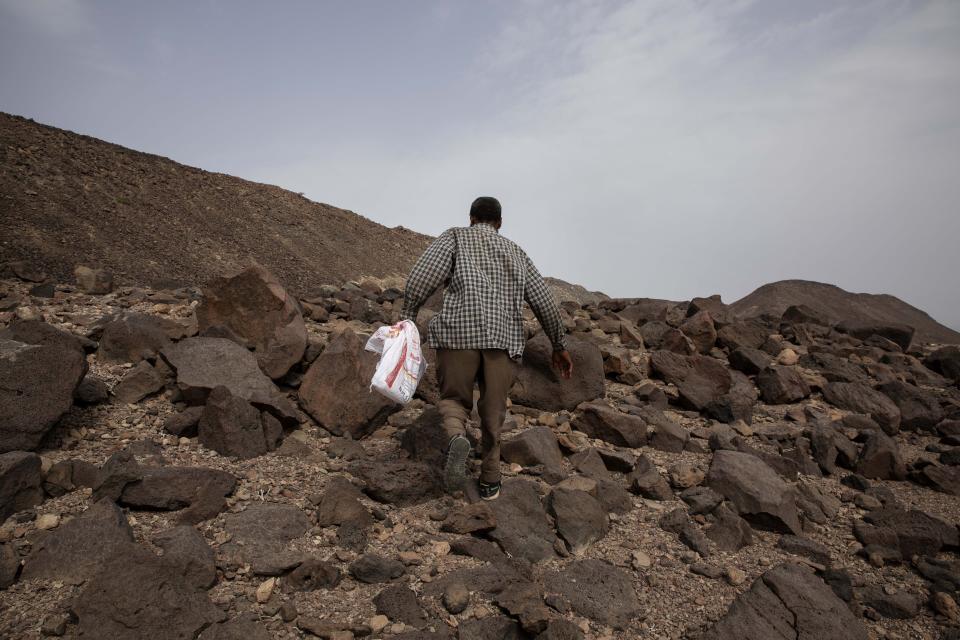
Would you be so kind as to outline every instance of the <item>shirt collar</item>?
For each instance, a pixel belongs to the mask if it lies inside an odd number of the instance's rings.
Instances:
[[[490,223],[486,222],[478,222],[470,226],[476,227],[487,232],[499,233],[498,229]]]

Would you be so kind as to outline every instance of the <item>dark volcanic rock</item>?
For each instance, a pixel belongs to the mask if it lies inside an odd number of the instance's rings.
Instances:
[[[111,501],[100,501],[73,520],[39,536],[23,569],[23,579],[57,579],[69,584],[79,584],[91,578],[109,557],[125,546],[133,543],[133,533],[123,512]]]
[[[146,361],[141,361],[133,368],[127,371],[121,380],[113,389],[113,395],[118,402],[125,403],[135,403],[146,397],[163,389],[166,381],[162,373]]]
[[[673,493],[667,481],[649,459],[645,455],[640,455],[633,470],[627,477],[631,491],[649,499],[660,500],[669,500],[673,498]]]
[[[220,386],[211,392],[199,422],[198,430],[199,442],[205,446],[226,456],[234,456],[244,459],[260,456],[275,447],[277,435],[269,429],[270,424],[266,419],[269,414],[262,414],[244,398],[233,395],[226,387]]]
[[[236,618],[220,623],[211,626],[201,633],[198,640],[271,640],[273,636],[264,625],[257,621],[255,614],[246,614]]]
[[[706,311],[700,311],[689,317],[679,326],[680,330],[686,337],[690,339],[699,353],[708,353],[713,347],[717,338],[717,331],[710,313]]]
[[[519,464],[525,466],[543,465],[550,468],[559,468],[562,462],[562,457],[556,437],[551,428],[544,426],[536,426],[527,429],[510,439],[503,442],[501,446],[501,458],[507,462]]]
[[[831,588],[809,570],[798,565],[786,563],[766,572],[753,583],[749,590],[739,595],[722,618],[709,630],[700,636],[700,640],[793,640],[797,638],[824,640],[865,640],[869,637],[866,628],[851,612],[845,603],[835,595]]]
[[[385,615],[394,622],[399,622],[416,627],[423,627],[427,621],[422,607],[415,592],[405,585],[398,584],[387,587],[373,598],[373,602],[376,607],[377,613]]]
[[[352,524],[361,528],[368,526],[373,523],[373,518],[360,501],[361,492],[345,478],[338,476],[333,476],[327,485],[326,489],[319,502],[317,512],[317,523],[321,526]]]
[[[106,324],[100,337],[97,357],[99,361],[111,363],[138,362],[144,359],[154,359],[160,351],[172,345],[168,333],[169,329],[160,318],[141,313],[128,312]]]
[[[705,531],[706,537],[715,543],[720,550],[733,553],[753,543],[753,534],[750,525],[736,513],[723,504],[714,509],[712,514],[716,520]]]
[[[356,560],[349,567],[350,574],[360,582],[373,583],[388,582],[405,574],[405,569],[401,561],[367,553]]]
[[[902,324],[889,324],[869,323],[850,321],[845,321],[838,324],[835,328],[840,332],[848,334],[862,340],[875,336],[880,336],[892,341],[905,351],[909,348],[915,331],[913,327]]]
[[[529,637],[523,634],[518,623],[510,617],[499,615],[490,615],[482,618],[467,620],[461,623],[458,629],[458,640],[522,640]]]
[[[83,265],[79,265],[73,270],[77,285],[83,292],[95,295],[101,295],[109,293],[113,290],[113,274],[108,270],[101,268],[93,268]]]
[[[772,359],[770,355],[758,349],[747,347],[741,347],[731,352],[728,359],[732,368],[748,375],[755,375],[759,373],[771,363]]]
[[[789,533],[800,534],[801,530],[797,509],[795,490],[778,476],[775,471],[758,458],[746,453],[730,451],[716,451],[707,478],[708,486],[724,496],[734,504],[741,515],[756,526]]]
[[[400,407],[377,392],[370,391],[370,381],[378,361],[378,355],[364,350],[364,341],[348,328],[335,336],[320,356],[311,364],[299,388],[299,399],[305,410],[325,428],[336,435],[350,434],[356,440],[371,432],[385,422],[389,415]]]
[[[554,542],[556,537],[541,503],[534,482],[522,479],[512,479],[504,481],[501,496],[490,504],[496,517],[497,527],[488,533],[489,537],[496,541],[508,554],[525,559],[531,562],[538,562],[554,556]]]
[[[179,568],[180,574],[189,585],[199,589],[209,589],[216,581],[215,555],[202,536],[193,526],[182,525],[163,532],[154,537],[153,542],[164,551],[162,558],[165,564]]]
[[[291,367],[301,360],[307,345],[307,333],[301,312],[295,300],[289,295],[275,276],[262,266],[255,264],[231,277],[214,279],[204,291],[204,300],[196,309],[198,327],[202,335],[206,335],[229,338],[253,350],[261,369],[271,378],[278,379],[287,373]]]
[[[402,506],[417,504],[436,497],[441,494],[441,486],[437,468],[418,462],[408,461],[382,462],[362,462],[353,467],[353,473],[362,480],[364,493],[377,501]]]
[[[521,368],[517,372],[517,376],[511,395],[513,402],[546,411],[574,410],[580,403],[604,397],[604,365],[600,349],[591,342],[573,335],[567,336],[566,343],[572,359],[576,374],[569,380],[562,379],[552,366],[552,347],[546,335],[541,332],[526,342]]]
[[[196,337],[185,339],[163,350],[161,355],[177,373],[177,384],[189,404],[204,404],[213,389],[222,386],[227,388],[232,395],[246,400],[261,409],[268,410],[283,422],[297,423],[297,410],[294,404],[280,392],[270,379],[262,373],[253,354],[233,341],[223,338]]]
[[[207,626],[226,619],[224,612],[211,603],[205,594],[189,584],[177,570],[142,547],[132,546],[121,553],[114,554],[105,561],[96,576],[88,583],[72,605],[72,610],[78,619],[78,632],[81,636],[135,640],[147,637],[158,640],[194,638]]]
[[[907,474],[905,465],[896,442],[881,431],[871,431],[867,433],[866,440],[856,464],[856,472],[867,478],[889,480],[904,480]]]
[[[334,564],[317,558],[307,558],[285,578],[285,583],[295,591],[313,591],[321,588],[331,589],[337,586],[341,579],[341,572]]]
[[[98,377],[88,373],[82,380],[74,392],[74,398],[77,403],[81,405],[92,405],[104,403],[109,399],[109,388],[105,382]]]
[[[488,531],[496,527],[496,517],[492,509],[486,504],[482,502],[464,505],[451,511],[441,524],[441,531],[464,534]]]
[[[839,408],[870,415],[889,436],[899,432],[901,417],[900,410],[887,396],[862,383],[830,382],[823,389],[824,398],[830,403]]]
[[[918,510],[906,510],[888,507],[883,509],[869,512],[864,516],[864,521],[885,532],[887,541],[892,541],[892,545],[899,549],[903,558],[910,558],[915,555],[934,555],[944,548],[956,548],[960,542],[960,538],[956,527],[926,513]]]
[[[197,430],[199,422],[204,411],[204,407],[196,406],[194,407],[188,407],[183,411],[175,414],[171,414],[164,422],[163,427],[165,431],[179,437],[193,437],[197,435]]]
[[[647,441],[647,426],[645,421],[638,417],[623,413],[605,403],[593,402],[579,406],[580,416],[574,420],[573,427],[591,437],[596,438],[615,445],[635,448],[645,445]]]
[[[0,524],[15,512],[38,505],[43,501],[44,493],[42,487],[41,458],[35,454],[21,451],[11,451],[0,455]]]
[[[768,404],[785,404],[797,402],[809,396],[811,391],[805,380],[794,367],[771,365],[760,372],[757,378],[757,382],[761,399]]]
[[[901,428],[912,430],[932,430],[944,419],[944,413],[937,398],[932,394],[906,382],[895,380],[881,385],[878,390],[891,399],[897,406],[901,414]]]
[[[572,553],[579,555],[591,544],[604,537],[609,529],[609,519],[606,511],[596,499],[584,491],[573,489],[566,489],[557,487],[551,492],[548,501],[548,511],[555,519],[558,534],[566,541]]]
[[[16,341],[0,339],[0,453],[21,450],[34,450],[49,430],[73,404],[74,392],[87,371],[86,357],[82,349],[61,344],[32,345]]]
[[[231,494],[236,486],[236,479],[232,474],[218,470],[196,467],[143,467],[139,479],[128,483],[124,486],[118,500],[121,505],[139,509],[176,510],[192,505],[202,496],[212,492],[222,498]]]
[[[20,560],[19,555],[11,544],[0,544],[0,590],[8,588],[16,581],[20,568]]]
[[[923,364],[930,369],[959,384],[960,384],[960,346],[952,345],[942,347],[933,352],[923,360]]]
[[[630,576],[622,570],[598,559],[585,559],[573,562],[561,571],[548,573],[545,577],[545,586],[548,591],[560,595],[568,601],[575,612],[596,622],[620,630],[624,629],[642,613]]]

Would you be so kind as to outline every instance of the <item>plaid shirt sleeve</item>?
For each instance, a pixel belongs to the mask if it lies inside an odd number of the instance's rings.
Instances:
[[[404,294],[404,302],[400,319],[416,322],[416,317],[420,308],[442,283],[451,276],[456,243],[452,233],[448,231],[442,234],[433,241],[415,264],[407,279]]]
[[[561,319],[559,308],[554,297],[548,288],[542,276],[528,256],[526,256],[526,276],[524,286],[524,298],[531,308],[553,346],[554,350],[565,350],[564,330]]]

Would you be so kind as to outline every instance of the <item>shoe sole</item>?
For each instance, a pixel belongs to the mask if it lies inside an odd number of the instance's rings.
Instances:
[[[466,463],[471,447],[469,441],[465,438],[455,438],[451,443],[448,450],[444,472],[444,485],[447,492],[451,493],[463,489],[466,478]]]
[[[497,499],[500,495],[500,491],[497,491],[497,493],[491,496],[481,496],[481,499],[485,501],[492,501]]]

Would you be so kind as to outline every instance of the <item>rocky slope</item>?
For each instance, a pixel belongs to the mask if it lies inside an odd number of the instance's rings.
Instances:
[[[904,324],[915,328],[918,339],[927,342],[952,344],[960,342],[960,333],[937,322],[926,313],[891,295],[879,294],[851,293],[833,285],[803,280],[785,280],[764,285],[730,305],[732,313],[740,319],[767,314],[779,317],[791,305],[805,305],[834,323],[844,320],[891,324]]]
[[[366,335],[395,316],[402,292],[373,280],[319,289],[297,300],[265,269],[253,268],[198,289],[112,288],[102,272],[80,270],[77,285],[0,280],[0,541],[0,637],[327,639],[681,638],[738,639],[957,638],[960,579],[960,349],[917,347],[904,327],[874,324],[833,328],[806,308],[789,308],[778,318],[740,322],[725,305],[709,298],[683,303],[637,299],[562,303],[576,374],[564,383],[549,370],[549,345],[528,316],[530,338],[514,390],[502,448],[503,496],[493,503],[477,502],[473,486],[462,495],[444,497],[438,485],[441,451],[434,379],[427,377],[412,404],[397,407],[366,389],[375,357],[361,349]]]
[[[215,277],[246,266],[251,258],[277,273],[292,291],[306,296],[325,283],[340,283],[366,275],[379,277],[407,272],[430,238],[402,228],[389,229],[352,212],[315,202],[281,188],[186,166],[159,156],[144,153],[0,112],[0,262],[24,260],[64,281],[71,278],[75,264],[82,262],[110,269],[121,284],[176,286],[202,284]]]

